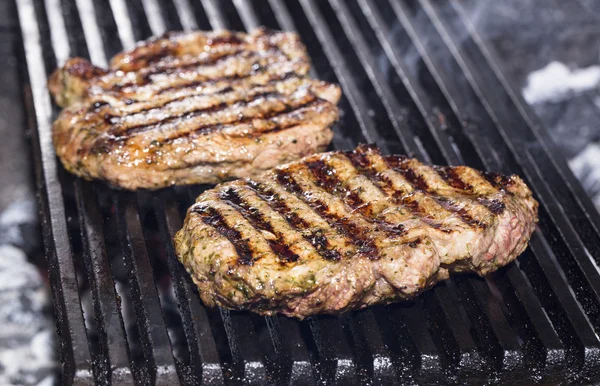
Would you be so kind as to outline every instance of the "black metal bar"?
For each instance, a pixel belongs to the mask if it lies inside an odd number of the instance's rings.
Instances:
[[[535,234],[530,242],[531,250],[535,256],[541,256],[537,259],[529,258],[520,264],[532,283],[538,297],[553,323],[554,328],[564,342],[570,342],[569,353],[571,357],[567,359],[572,363],[575,362],[582,375],[586,373],[597,373],[600,369],[600,343],[587,318],[569,288],[553,257],[553,252],[543,238]],[[577,358],[571,358],[574,354]]]
[[[396,63],[394,67],[399,74],[405,84],[422,104],[420,108],[424,116],[431,115],[435,115],[435,110],[426,93],[420,87],[397,55],[398,51],[393,49],[391,42],[389,41],[390,33],[382,19],[378,9],[364,0],[361,4],[364,12],[370,20],[371,27],[376,31],[380,31],[377,35],[382,45],[387,45],[388,49],[384,51],[389,55],[394,57]],[[490,312],[489,317],[490,322],[494,327],[494,331],[499,332],[506,332],[499,336],[500,343],[505,349],[504,353],[508,356],[507,360],[511,359],[513,364],[515,358],[523,359],[516,339],[513,335],[509,333],[510,329],[505,319],[500,317],[501,313],[498,305],[489,292],[487,287],[479,286],[478,290],[486,292],[486,298],[493,300],[491,308],[480,308]],[[439,132],[440,130],[434,125],[430,123],[429,127],[434,132],[434,136],[442,148],[442,152],[449,163],[459,163],[463,159],[447,138],[445,133]],[[349,21],[351,17],[345,7],[338,3],[337,8],[338,13],[345,13],[346,19],[346,33],[351,35],[351,29],[357,28]],[[364,48],[364,45],[355,44],[356,49]],[[474,280],[470,285],[478,286]]]
[[[234,369],[238,372],[237,376],[243,383],[252,385],[261,384],[267,379],[267,375],[264,356],[260,349],[253,322],[247,313],[220,308],[221,315],[225,328],[234,363]]]
[[[333,43],[335,42],[327,26],[327,24],[318,10],[318,5],[311,0],[299,0],[306,15],[334,71],[355,114],[364,137],[369,143],[377,143],[385,153],[390,151],[388,143],[381,141],[381,133],[377,131],[376,126],[368,110],[369,103],[368,103],[358,87],[343,58],[344,58],[338,47]]]
[[[112,15],[113,15],[119,36],[122,48],[126,50],[132,49],[135,44],[136,39],[133,31],[134,31],[132,24],[131,18],[128,12],[126,0],[109,0]]]
[[[382,17],[375,3],[364,0],[357,1],[361,7],[366,18],[377,37],[379,43],[385,52],[391,64],[403,83],[406,89],[411,96],[419,111],[426,123],[445,161],[454,165],[459,164],[463,164],[462,160],[455,152],[452,145],[446,136],[440,134],[438,129],[446,126],[447,122],[443,122],[426,92],[420,87],[418,83],[410,74],[409,70],[400,56],[400,52],[394,46],[391,41],[392,32],[384,22]]]
[[[417,299],[410,307],[397,307],[396,309],[404,317],[404,322],[408,328],[411,337],[419,353],[418,360],[418,374],[425,382],[432,381],[439,378],[443,373],[443,368],[442,357],[434,343],[427,327],[427,318],[423,309],[421,299]]]
[[[480,353],[476,343],[469,331],[456,302],[452,297],[448,288],[444,285],[438,285],[432,289],[430,293],[424,294],[424,301],[425,307],[430,318],[435,325],[434,331],[435,333],[434,337],[441,342],[436,346],[441,346],[446,350],[445,354],[448,358],[451,373],[456,373],[456,376],[463,379],[471,379],[484,376],[487,365],[485,357]]]
[[[199,26],[194,17],[192,8],[188,0],[173,0],[173,3],[176,9],[180,21],[184,31],[190,31],[197,30]]]
[[[371,310],[361,310],[363,311],[353,312],[351,316],[346,318],[351,330],[355,348],[359,346],[360,350],[355,349],[365,358],[358,363],[367,362],[369,375],[374,384],[392,384],[397,381],[398,376],[398,372],[393,363],[393,359],[387,347],[385,338],[378,326],[374,315]]]
[[[182,226],[176,203],[169,194],[163,194],[154,197],[154,206],[160,232],[163,236],[163,240],[167,254],[167,265],[172,276],[174,291],[178,304],[178,308],[183,321],[183,326],[190,353],[189,371],[190,377],[185,381],[189,384],[222,384],[224,380],[220,361],[215,342],[206,311],[201,303],[197,293],[193,291],[190,281],[185,277],[186,273],[178,261],[173,248],[172,240],[176,233]]]
[[[113,194],[113,203],[115,207],[120,242],[124,260],[128,273],[137,325],[141,336],[147,372],[153,382],[177,382],[176,368],[169,338],[164,321],[157,290],[154,281],[152,269],[148,256],[134,193],[124,193],[120,195]]]
[[[288,378],[288,385],[312,385],[316,383],[316,379],[312,365],[311,365],[309,353],[301,334],[300,325],[297,320],[280,316],[276,317],[266,318],[268,328],[275,347],[276,354],[283,363],[281,364],[284,374],[284,378]]]
[[[18,0],[17,4],[28,70],[28,74],[35,113],[31,123],[37,125],[35,154],[39,165],[37,182],[42,191],[43,197],[39,201],[43,215],[44,241],[50,276],[53,289],[52,293],[54,310],[56,318],[62,369],[62,383],[70,385],[75,379],[79,382],[92,382],[91,360],[78,290],[77,278],[75,273],[67,230],[64,204],[62,198],[62,189],[58,180],[57,164],[52,145],[51,122],[52,107],[46,85],[47,81],[39,28],[33,2],[29,0]]]
[[[465,83],[457,82],[456,74],[460,73],[460,69],[454,69],[451,75],[444,71],[449,65],[447,59],[443,65],[436,60],[436,55],[440,57],[452,57],[444,44],[436,44],[437,40],[432,38],[432,32],[422,20],[413,20],[408,17],[409,12],[401,2],[393,2],[392,6],[405,30],[418,50],[424,62],[452,107],[454,112],[462,122],[476,119],[481,127],[493,127],[494,123],[485,113],[483,106],[478,106],[478,98],[469,87],[462,87]],[[553,330],[535,297],[527,287],[521,272],[512,264],[508,269],[507,279],[514,290],[518,292],[520,301],[526,304],[524,311],[528,314],[526,323],[532,323],[535,327],[537,337],[545,348],[545,355],[541,362],[552,368],[559,368],[564,365],[564,348]],[[479,144],[486,149],[479,152],[491,154],[494,149],[498,149],[498,142],[493,146],[487,142],[488,136],[473,134],[473,143]],[[483,160],[497,170],[505,169],[500,157],[487,157]],[[430,36],[427,47],[420,42],[419,35]],[[470,130],[477,134],[480,130]]]
[[[487,63],[518,111],[525,120],[528,126],[536,136],[536,140],[540,142],[544,150],[551,162],[550,163],[558,172],[558,174],[565,183],[555,187],[557,190],[565,187],[572,192],[564,196],[574,200],[582,208],[585,215],[595,229],[597,234],[600,233],[600,215],[589,198],[585,191],[575,177],[563,157],[555,157],[553,150],[554,146],[546,131],[542,126],[537,117],[531,110],[519,92],[515,92],[516,88],[512,86],[510,82],[503,73],[500,67],[502,62],[492,50],[482,40],[465,15],[462,6],[457,1],[452,1],[451,4],[465,28]],[[494,106],[498,108],[503,106]]]
[[[157,0],[141,0],[146,17],[153,35],[156,36],[162,35],[163,33],[167,31],[164,19],[162,17],[162,11],[159,4]]]
[[[360,33],[360,30],[350,15],[346,2],[338,0],[333,0],[331,3],[334,10],[339,16],[339,20],[343,27],[346,35],[352,43],[364,69],[373,84],[378,95],[385,107],[391,123],[403,146],[405,153],[410,156],[419,158],[423,155],[414,151],[419,148],[416,142],[406,119],[399,114],[404,110],[398,102],[390,88],[389,84],[377,67],[376,59],[369,51],[368,44]]]
[[[279,25],[284,30],[298,33],[297,28],[288,10],[284,4],[282,4],[280,0],[268,0]],[[342,129],[339,124],[333,126],[334,133],[333,144],[336,149],[348,149],[352,148],[351,142],[349,138],[345,136],[342,136]],[[309,74],[311,77],[318,78],[317,72],[314,67],[311,67]]]
[[[341,385],[354,385],[358,383],[354,355],[342,330],[339,319],[334,317],[322,316],[324,317],[311,317],[308,322],[318,353],[319,365],[323,379],[322,380],[328,384],[333,383]]]
[[[515,103],[507,89],[491,74],[487,77],[483,68],[474,66],[469,55],[476,55],[485,62],[481,50],[475,50],[472,45],[465,44],[474,41],[468,40],[459,47],[455,45],[451,34],[457,33],[453,26],[458,23],[443,22],[444,16],[436,10],[434,6],[426,1],[422,1],[421,5],[447,45],[488,112],[498,120],[498,128],[515,158],[522,165],[525,176],[531,181],[532,188],[537,194],[542,205],[541,218],[547,213],[551,218],[553,226],[541,220],[541,225],[546,232],[551,232],[562,240],[553,241],[553,249],[562,248],[564,252],[557,253],[559,261],[567,273],[571,284],[596,329],[600,329],[600,315],[597,311],[600,307],[600,274],[588,255],[588,250],[593,258],[600,259],[600,236],[595,232],[591,223],[583,224],[577,220],[577,229],[569,218],[580,211],[573,200],[564,200],[569,194],[552,191],[557,189],[556,184],[563,185],[563,182],[553,181],[559,173],[556,169],[553,171],[543,172],[557,157],[548,156],[548,150],[537,131],[533,137],[543,146],[528,146],[526,140],[519,141],[515,140],[531,132],[524,116],[523,107],[515,106],[523,115],[517,115],[507,111],[505,105],[498,98],[501,90],[506,90],[505,98]],[[586,233],[586,238],[582,240],[576,229]],[[484,89],[479,85],[488,83],[489,87]],[[487,88],[494,88],[492,92]],[[473,48],[466,52],[469,47]]]
[[[100,358],[96,364],[100,369],[100,373],[96,374],[96,382],[103,383],[133,384],[133,378],[129,363],[124,324],[116,294],[108,258],[105,247],[101,216],[96,201],[96,197],[91,184],[76,180],[75,187],[81,232],[81,236],[84,246],[84,257],[88,278],[91,285],[97,328],[100,338]]]

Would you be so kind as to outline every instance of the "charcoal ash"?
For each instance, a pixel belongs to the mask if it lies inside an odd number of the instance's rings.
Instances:
[[[12,203],[0,215],[0,326],[0,385],[54,384],[57,372],[56,343],[54,324],[52,320],[49,291],[43,274],[37,266],[33,264],[28,256],[41,256],[40,236],[34,199],[24,199]]]

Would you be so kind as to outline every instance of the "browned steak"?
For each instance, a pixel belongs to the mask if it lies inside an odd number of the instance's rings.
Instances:
[[[537,204],[528,188],[519,177],[485,173],[466,167],[432,167],[402,156],[382,156],[376,147],[360,146],[352,152],[333,152],[310,156],[252,178],[222,184],[203,193],[189,210],[183,228],[175,237],[177,253],[198,286],[204,303],[238,309],[247,309],[263,314],[279,313],[301,318],[320,313],[335,314],[372,305],[412,298],[453,272],[469,271],[484,275],[509,263],[524,250],[537,221]]]
[[[337,103],[340,97],[338,86],[306,77],[310,63],[304,47],[296,34],[259,29],[249,34],[225,31],[215,32],[173,33],[141,43],[134,50],[116,55],[107,71],[79,58],[72,59],[52,75],[49,86],[58,104],[65,107],[53,127],[53,137],[56,151],[66,169],[86,179],[103,179],[113,185],[129,189],[144,188],[155,189],[176,184],[213,183],[232,178],[251,176],[273,167],[325,149],[332,139],[331,125],[338,119]]]

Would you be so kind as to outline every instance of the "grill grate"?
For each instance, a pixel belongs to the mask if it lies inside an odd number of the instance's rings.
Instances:
[[[32,98],[29,121],[37,128],[34,143],[45,243],[56,316],[64,384],[96,382],[100,383],[311,384],[479,383],[587,382],[600,381],[600,270],[600,218],[535,117],[501,72],[498,59],[472,27],[459,1],[290,0],[202,0],[17,0]],[[75,179],[58,165],[51,142],[51,124],[58,111],[51,103],[46,84],[48,73],[70,56],[86,56],[101,66],[118,51],[131,48],[134,42],[166,31],[219,28],[250,29],[260,25],[299,32],[315,64],[312,75],[343,86],[342,118],[336,127],[333,148],[349,149],[360,142],[376,142],[386,153],[403,153],[437,164],[461,164],[524,176],[540,202],[540,222],[528,249],[517,262],[484,279],[464,276],[447,280],[411,303],[375,307],[339,317],[315,317],[302,322],[282,317],[263,317],[243,312],[207,309],[201,304],[196,289],[174,255],[171,238],[180,227],[185,210],[204,186],[134,193],[112,191],[102,185]]]

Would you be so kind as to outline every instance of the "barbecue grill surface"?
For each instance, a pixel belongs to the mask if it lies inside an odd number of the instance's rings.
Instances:
[[[600,220],[596,211],[529,109],[503,76],[494,54],[471,26],[459,1],[279,0],[192,1],[188,0],[17,0],[30,96],[26,102],[33,130],[39,197],[63,370],[62,383],[115,383],[295,384],[500,383],[588,383],[600,381],[600,281]],[[183,213],[205,186],[136,193],[113,191],[102,185],[76,179],[59,166],[51,142],[51,125],[59,110],[51,104],[46,84],[48,74],[69,57],[83,56],[102,66],[119,50],[131,48],[136,41],[171,30],[226,28],[243,31],[258,26],[298,31],[312,58],[317,78],[341,84],[344,94],[340,106],[343,114],[335,130],[333,149],[351,149],[359,142],[375,142],[387,153],[407,154],[429,163],[469,166],[522,176],[540,202],[540,222],[527,251],[516,262],[485,279],[462,275],[442,283],[412,303],[374,307],[339,317],[314,317],[302,322],[282,317],[262,317],[248,313],[204,308],[190,279],[174,256],[171,238],[180,227]]]

